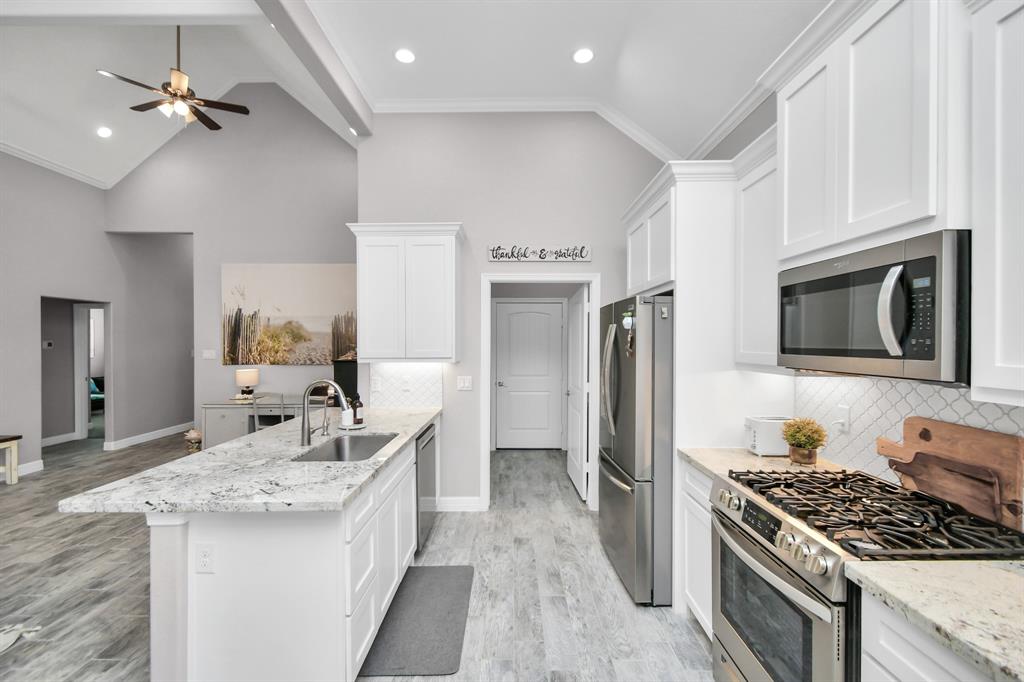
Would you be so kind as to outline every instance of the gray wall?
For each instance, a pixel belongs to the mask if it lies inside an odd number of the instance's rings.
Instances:
[[[480,276],[482,272],[551,272],[601,273],[601,299],[611,302],[624,294],[625,236],[618,218],[661,166],[661,162],[595,114],[588,113],[382,114],[376,115],[374,135],[359,145],[359,220],[367,222],[396,221],[463,221],[466,238],[462,248],[462,362],[444,367],[445,431],[441,495],[477,497],[480,493],[479,342]],[[593,246],[593,262],[574,264],[528,263],[488,263],[486,249],[489,242],[512,240],[563,243],[588,242]],[[474,391],[456,392],[456,375],[477,376]]]
[[[124,304],[112,313],[114,375],[122,379],[113,393],[114,415],[119,424],[129,424],[135,433],[147,433],[193,421],[193,368],[192,349],[193,323],[192,262],[192,235],[164,234],[127,235],[114,234],[109,237],[125,285]]]
[[[491,294],[493,298],[569,298],[580,288],[581,284],[565,283],[494,283],[491,288]]]
[[[74,369],[74,335],[73,302],[66,299],[42,298],[40,306],[41,340],[53,340],[53,348],[41,350],[42,438],[75,432]]]
[[[194,233],[195,362],[194,385],[196,419],[202,402],[223,399],[235,393],[234,368],[221,365],[221,263],[284,263],[355,262],[354,238],[344,224],[356,220],[356,151],[274,84],[242,84],[231,90],[222,99],[247,105],[253,113],[247,117],[223,113],[218,119],[225,127],[216,134],[192,125],[154,154],[107,193],[107,219],[111,230],[130,232],[160,232],[187,229]],[[298,392],[313,378],[332,376],[332,367],[276,367],[261,367],[261,390]],[[152,210],[172,199],[186,202],[185,214]],[[217,352],[214,360],[201,359],[204,348]]]
[[[775,123],[777,118],[776,105],[776,95],[773,91],[768,98],[745,118],[714,148],[703,158],[711,160],[720,160],[731,159],[756,139]]]

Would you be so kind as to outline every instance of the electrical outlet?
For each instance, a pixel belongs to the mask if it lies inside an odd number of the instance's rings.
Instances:
[[[472,376],[457,376],[457,390],[462,391],[472,391]]]
[[[195,573],[211,574],[215,573],[215,553],[213,544],[196,544]]]
[[[378,392],[382,390],[382,380],[380,376],[371,376],[371,391]]]
[[[849,432],[850,426],[851,411],[848,405],[839,404],[837,407],[835,412],[837,419],[830,424],[836,427],[835,431],[839,434],[844,434]]]

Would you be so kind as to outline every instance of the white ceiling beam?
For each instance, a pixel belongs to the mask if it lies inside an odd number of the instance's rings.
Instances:
[[[255,0],[260,8],[324,92],[356,133],[363,138],[372,134],[373,111],[360,89],[334,49],[319,23],[304,0]]]
[[[166,25],[180,24],[197,25],[238,25],[265,21],[263,14],[254,0],[91,0],[87,2],[80,0],[3,0],[0,4],[0,24],[16,25],[21,24],[80,24],[84,23]]]

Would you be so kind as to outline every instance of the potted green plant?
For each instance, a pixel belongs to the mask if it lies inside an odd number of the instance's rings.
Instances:
[[[783,425],[782,430],[783,437],[789,446],[789,458],[793,463],[813,465],[816,461],[818,450],[825,444],[827,436],[825,428],[811,418],[797,418],[786,421]]]

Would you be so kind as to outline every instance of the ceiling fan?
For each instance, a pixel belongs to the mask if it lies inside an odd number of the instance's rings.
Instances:
[[[195,93],[189,86],[189,76],[181,70],[181,47],[180,43],[181,29],[180,24],[176,29],[177,66],[170,69],[170,80],[163,83],[160,89],[105,70],[96,70],[101,75],[116,79],[161,95],[160,99],[129,107],[135,111],[144,112],[156,108],[168,118],[175,113],[185,118],[186,124],[198,120],[209,130],[218,130],[222,127],[206,114],[200,107],[215,109],[246,115],[251,112],[245,106],[196,97]]]

